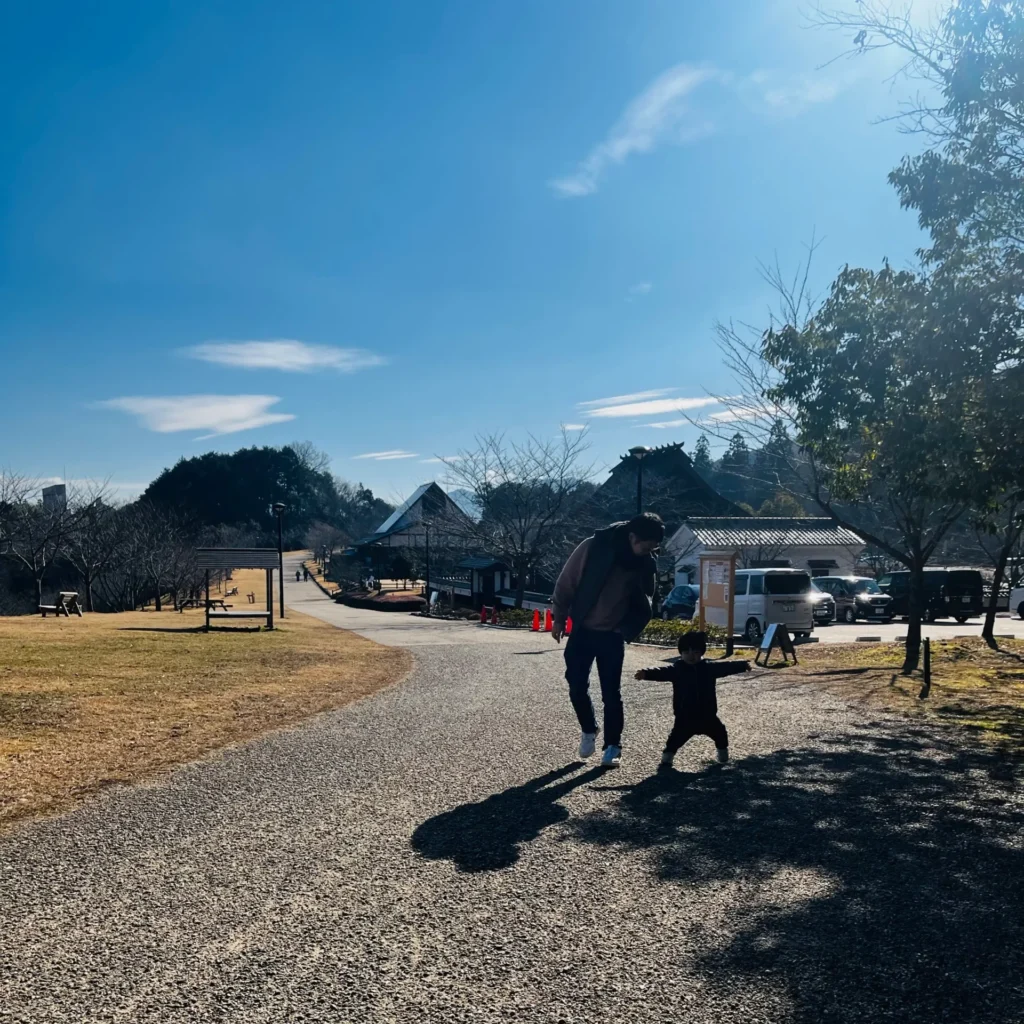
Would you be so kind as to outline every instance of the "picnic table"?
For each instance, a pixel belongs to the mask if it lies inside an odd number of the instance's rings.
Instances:
[[[51,605],[39,604],[38,609],[45,618],[48,612],[58,616],[62,614],[68,618],[73,613],[81,617],[83,613],[78,601],[78,592],[60,592],[55,604]]]
[[[208,608],[213,609],[219,608],[220,610],[225,611],[233,606],[230,604],[225,603],[224,599],[211,598],[207,600],[207,604]]]

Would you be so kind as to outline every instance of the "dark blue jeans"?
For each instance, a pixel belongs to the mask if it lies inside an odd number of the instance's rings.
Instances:
[[[620,633],[588,630],[577,626],[568,639],[565,651],[566,673],[571,701],[583,733],[594,733],[598,732],[594,709],[589,693],[590,671],[596,660],[604,710],[604,747],[621,745],[624,716],[621,694],[621,675],[624,657],[624,640]]]

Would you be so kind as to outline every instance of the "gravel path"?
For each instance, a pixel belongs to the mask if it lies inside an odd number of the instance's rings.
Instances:
[[[877,718],[774,676],[727,681],[719,687],[722,716],[731,729],[734,763],[715,767],[709,740],[694,740],[671,775],[651,773],[670,718],[662,684],[628,683],[626,761],[608,774],[571,760],[577,730],[564,692],[559,654],[546,638],[350,612],[291,584],[290,603],[380,638],[409,634],[418,666],[406,683],[305,725],[209,758],[151,786],[115,791],[67,816],[25,828],[0,846],[0,1021],[51,1022],[583,1022],[1019,1022],[1024,1016],[1022,805],[1011,765],[995,753],[954,749],[939,733]],[[631,650],[627,668],[652,658]]]

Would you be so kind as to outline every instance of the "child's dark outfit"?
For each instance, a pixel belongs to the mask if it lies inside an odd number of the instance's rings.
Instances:
[[[644,670],[644,678],[657,681],[670,681],[673,685],[673,709],[675,721],[665,745],[665,755],[673,755],[694,735],[708,735],[720,751],[728,748],[728,736],[726,728],[717,715],[716,681],[720,678],[750,670],[749,662],[711,662],[703,660],[692,666],[681,661],[665,666]]]

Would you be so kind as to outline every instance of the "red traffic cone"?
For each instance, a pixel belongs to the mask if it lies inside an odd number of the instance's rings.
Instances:
[[[565,632],[566,636],[571,635],[573,627],[573,621],[571,617],[567,617]]]
[[[480,624],[487,624],[487,611],[486,606],[482,606],[480,614]]]
[[[531,628],[533,632],[540,632],[540,613],[539,609],[535,609]]]
[[[492,624],[497,625],[499,621],[499,608],[497,604],[492,609],[492,613],[491,620]]]
[[[553,628],[553,618],[551,610],[547,609],[545,613],[545,619],[544,632],[551,632]]]

